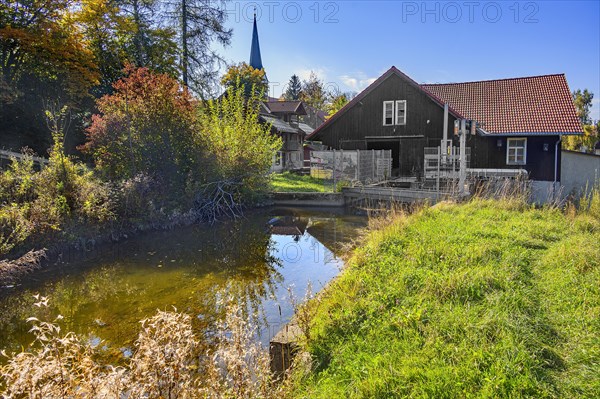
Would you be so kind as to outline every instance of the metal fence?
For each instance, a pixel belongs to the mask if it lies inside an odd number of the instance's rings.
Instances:
[[[392,157],[391,150],[331,150],[329,151],[311,151],[310,161],[311,175],[312,177],[337,181],[359,182],[363,184],[371,184],[386,180],[391,176]]]
[[[437,147],[426,147],[424,150],[424,173],[426,179],[435,179],[439,178],[446,179],[458,179],[460,168],[460,149],[457,147],[448,147],[448,151],[445,155],[439,146]],[[469,168],[471,159],[471,147],[465,147],[466,163],[466,167]]]

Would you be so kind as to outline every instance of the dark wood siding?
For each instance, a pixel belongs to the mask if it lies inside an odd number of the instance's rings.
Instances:
[[[554,164],[556,144],[560,136],[555,136],[527,136],[527,156],[525,165],[509,165],[506,163],[507,151],[507,137],[483,137],[479,136],[471,137],[467,140],[467,146],[471,147],[471,167],[476,168],[498,168],[515,169],[522,168],[527,170],[531,179],[543,181],[554,181]],[[558,178],[560,175],[560,150],[561,146],[559,144],[558,151]],[[548,150],[544,151],[544,144],[547,144]]]
[[[443,109],[421,90],[397,75],[391,75],[357,104],[329,126],[326,127],[320,136],[324,144],[336,148],[342,148],[342,144],[349,146],[352,141],[364,141],[371,137],[383,137],[394,136],[399,138],[420,135],[430,138],[441,139],[443,126]],[[407,100],[406,125],[383,126],[383,101],[402,100]]]
[[[443,108],[419,88],[399,75],[392,74],[351,108],[328,126],[324,126],[318,137],[326,146],[338,149],[391,149],[393,156],[393,166],[400,175],[418,175],[422,173],[425,147],[439,147],[443,134]],[[467,142],[472,154],[471,168],[523,168],[530,172],[530,179],[552,181],[554,177],[554,160],[555,146],[558,136],[527,136],[527,164],[523,166],[506,165],[507,137],[469,136]],[[383,101],[407,100],[406,125],[383,126]],[[458,140],[453,134],[455,118],[450,114],[448,132],[449,138],[453,139],[455,147],[459,145]],[[544,143],[548,144],[548,151],[543,150]],[[501,146],[497,147],[500,139]]]

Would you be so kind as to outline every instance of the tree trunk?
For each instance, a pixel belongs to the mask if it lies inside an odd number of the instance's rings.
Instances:
[[[181,20],[182,38],[181,36],[182,44],[182,60],[181,58],[182,76],[183,84],[188,87],[188,61],[189,53],[188,55],[187,32],[188,25],[187,4],[187,0],[181,0],[181,6],[182,4],[181,13]]]
[[[134,45],[136,49],[136,63],[138,67],[144,66],[143,54],[142,37],[142,28],[140,15],[139,4],[139,0],[133,0],[133,16],[136,27],[136,32],[134,38]]]

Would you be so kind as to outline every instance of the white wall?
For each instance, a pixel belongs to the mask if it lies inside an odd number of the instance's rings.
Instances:
[[[582,153],[578,152],[563,150],[561,154],[561,187],[563,198],[572,195],[576,197],[586,190],[586,186],[591,187],[600,177],[600,155]]]

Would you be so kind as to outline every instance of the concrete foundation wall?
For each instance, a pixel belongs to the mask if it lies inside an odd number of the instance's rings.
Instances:
[[[339,207],[344,206],[344,196],[340,193],[308,193],[273,192],[270,195],[274,205],[285,206],[307,206],[330,207]]]
[[[533,180],[530,187],[531,189],[530,201],[535,204],[539,204],[540,205],[552,202],[555,197],[554,183],[549,181],[537,181]],[[558,182],[556,186],[557,192],[560,188]]]
[[[588,154],[563,150],[562,155],[561,174],[560,179],[562,196],[566,197],[571,195],[577,197],[581,195],[585,190],[587,186],[591,187],[600,177],[600,155]]]

